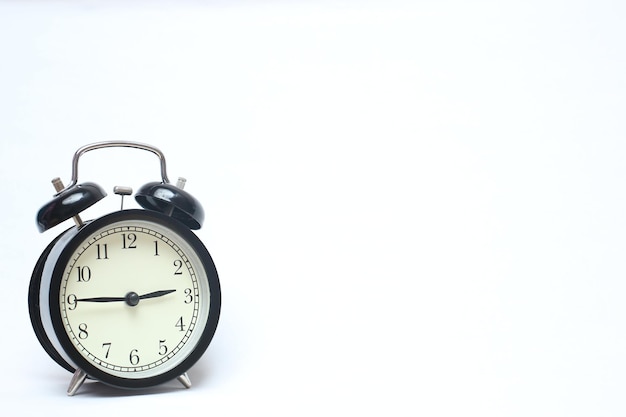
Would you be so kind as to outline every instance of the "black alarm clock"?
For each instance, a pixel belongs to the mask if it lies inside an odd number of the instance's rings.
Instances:
[[[43,232],[73,217],[76,224],[64,231],[48,245],[36,263],[29,286],[28,301],[31,322],[35,333],[43,348],[54,361],[73,374],[67,393],[73,396],[87,378],[120,388],[146,388],[177,378],[187,389],[192,385],[186,371],[205,353],[215,333],[220,313],[221,297],[219,278],[213,261],[205,246],[192,230],[200,229],[205,214],[199,202],[183,189],[185,182],[181,177],[175,186],[168,181],[164,154],[153,146],[132,142],[99,142],[77,149],[73,159],[71,183],[65,188],[58,178],[52,181],[58,194],[38,211],[37,220],[39,231]],[[111,147],[125,147],[149,151],[159,157],[162,180],[143,185],[135,194],[135,199],[143,209],[123,209],[123,197],[133,193],[130,187],[115,187],[114,192],[122,196],[122,209],[93,220],[83,221],[79,214],[106,196],[102,188],[94,183],[78,183],[78,163],[80,156],[89,151]]]

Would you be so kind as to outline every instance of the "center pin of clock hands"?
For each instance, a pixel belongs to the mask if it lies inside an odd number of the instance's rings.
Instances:
[[[77,302],[98,302],[102,303],[107,302],[118,302],[122,301],[126,302],[130,306],[137,306],[140,300],[160,297],[171,293],[176,291],[176,289],[172,289],[170,290],[162,290],[156,291],[142,295],[139,295],[135,292],[130,292],[123,297],[97,297],[76,299]]]

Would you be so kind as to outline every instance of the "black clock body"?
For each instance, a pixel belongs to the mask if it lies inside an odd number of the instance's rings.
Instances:
[[[163,383],[184,374],[206,351],[216,331],[221,309],[221,288],[215,264],[205,246],[186,224],[166,214],[150,210],[131,209],[115,212],[66,230],[49,244],[38,259],[32,274],[28,294],[29,314],[36,337],[48,355],[64,369],[74,373],[79,367],[90,378],[121,388],[144,388]],[[107,334],[98,339],[100,333]]]

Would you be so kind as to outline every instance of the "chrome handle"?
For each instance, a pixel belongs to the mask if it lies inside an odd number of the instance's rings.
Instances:
[[[158,148],[147,144],[128,141],[105,141],[86,145],[78,149],[74,155],[72,163],[72,176],[71,181],[68,186],[63,189],[59,193],[76,185],[78,181],[78,162],[80,157],[87,152],[98,149],[114,147],[126,147],[144,150],[154,153],[160,159],[161,177],[163,183],[169,183],[166,171],[166,163],[164,155]]]

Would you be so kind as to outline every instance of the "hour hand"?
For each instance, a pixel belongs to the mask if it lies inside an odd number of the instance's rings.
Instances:
[[[171,289],[169,290],[162,290],[156,291],[139,296],[139,299],[146,299],[160,297],[176,291],[176,289]]]

